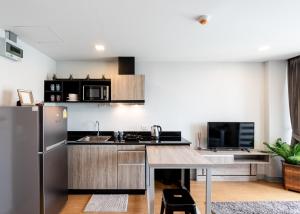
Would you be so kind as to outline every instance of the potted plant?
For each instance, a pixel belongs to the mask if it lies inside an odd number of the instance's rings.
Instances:
[[[285,189],[290,190],[296,191],[300,192],[300,144],[299,142],[294,144],[295,145],[290,145],[285,142],[280,138],[278,138],[274,144],[264,143],[272,154],[274,154],[283,158],[282,164],[283,175],[284,185]]]

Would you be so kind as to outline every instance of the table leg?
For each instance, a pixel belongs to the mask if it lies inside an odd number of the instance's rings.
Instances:
[[[181,188],[185,188],[185,184],[184,186],[185,182],[185,169],[181,169]]]
[[[148,214],[154,214],[154,205],[155,189],[155,185],[154,172],[154,168],[149,167],[149,183],[147,187],[147,193],[148,209]]]
[[[190,191],[190,169],[185,169],[184,178],[184,185],[187,190]]]
[[[183,188],[189,191],[190,191],[190,169],[181,169],[181,188]]]
[[[148,186],[150,185],[150,180],[149,182],[150,175],[149,177],[150,173],[150,169],[149,171],[150,168],[147,161],[146,162],[146,190],[148,190]]]
[[[211,214],[211,192],[212,190],[211,177],[212,171],[211,173],[211,168],[206,168],[206,206],[205,213],[207,214]]]

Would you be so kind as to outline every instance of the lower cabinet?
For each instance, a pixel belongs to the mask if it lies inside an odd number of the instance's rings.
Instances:
[[[118,184],[117,177],[118,179],[117,164],[117,145],[68,145],[68,173],[69,189],[117,189]]]
[[[145,189],[145,151],[118,151],[118,189]]]
[[[68,145],[68,185],[69,189],[80,190],[117,190],[115,189],[141,190],[145,189],[145,146],[141,145]]]

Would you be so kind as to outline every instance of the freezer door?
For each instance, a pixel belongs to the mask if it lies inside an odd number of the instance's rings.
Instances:
[[[0,214],[40,214],[40,197],[39,166],[38,146],[39,144],[39,118],[38,109],[30,107],[0,107]]]
[[[64,140],[63,142],[59,142],[54,146],[42,155],[43,159],[43,180],[42,178],[43,184],[43,191],[42,193],[43,197],[43,201],[42,206],[45,214],[55,214],[60,212],[67,200],[68,176],[67,171],[68,173],[67,160],[67,146]]]
[[[41,139],[41,146],[40,150],[41,152],[45,152],[47,151],[47,147],[50,147],[57,143],[67,139],[67,111],[66,107],[44,107],[42,112],[43,114],[42,116],[43,120],[42,124],[43,124],[41,132],[43,133],[43,139]]]

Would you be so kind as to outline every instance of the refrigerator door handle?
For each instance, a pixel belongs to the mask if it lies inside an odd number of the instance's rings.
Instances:
[[[61,141],[57,143],[50,146],[47,146],[46,148],[46,152],[47,152],[56,148],[62,145],[66,144],[66,140],[62,140],[64,141]]]

